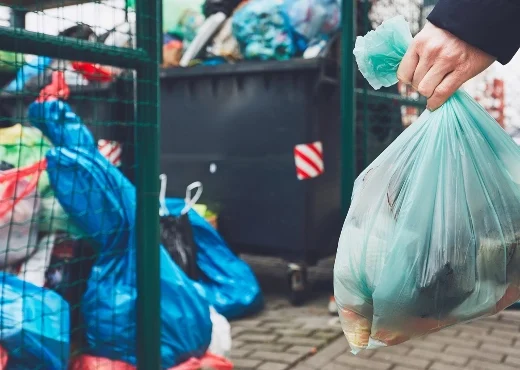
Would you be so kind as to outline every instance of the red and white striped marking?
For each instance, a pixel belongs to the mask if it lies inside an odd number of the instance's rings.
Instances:
[[[303,180],[317,177],[324,173],[323,150],[322,142],[318,141],[310,144],[301,144],[294,147],[294,154],[296,167],[297,177],[299,180]]]
[[[111,162],[114,166],[119,167],[121,164],[122,147],[121,144],[115,141],[111,141],[100,139],[98,142],[98,148],[101,154]]]

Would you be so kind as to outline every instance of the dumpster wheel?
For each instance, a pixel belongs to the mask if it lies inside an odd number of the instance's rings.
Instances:
[[[289,298],[291,303],[296,306],[303,304],[307,297],[308,289],[307,270],[306,266],[294,263],[290,263],[288,266],[288,278],[289,282],[290,294]]]

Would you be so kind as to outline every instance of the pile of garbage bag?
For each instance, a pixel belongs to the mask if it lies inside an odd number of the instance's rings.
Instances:
[[[175,17],[165,16],[163,21],[166,28],[163,50],[164,54],[163,67],[190,66],[201,64],[235,63],[241,60],[285,60],[296,57],[306,56],[306,50],[313,48],[324,49],[328,39],[339,30],[341,19],[341,0],[207,0],[202,3],[175,3],[176,7],[175,12],[169,12],[169,1],[164,4],[163,14],[175,13]],[[320,53],[313,51],[312,57]]]
[[[460,323],[497,313],[520,299],[520,255],[517,250],[520,234],[520,149],[488,113],[465,92],[460,89],[442,106],[434,112],[426,111],[359,175],[354,185],[351,205],[341,234],[334,270],[334,289],[343,329],[353,352],[397,344]],[[360,70],[374,89],[397,84],[396,70],[412,39],[408,25],[402,16],[385,21],[377,30],[357,39],[354,53]]]
[[[22,91],[30,93],[38,93],[41,87],[42,81],[46,84],[50,82],[53,71],[59,70],[63,71],[65,80],[68,85],[78,85],[83,86],[95,82],[112,82],[122,71],[117,68],[79,61],[70,61],[40,56],[16,54],[16,63],[9,63],[13,66],[9,69],[16,73],[14,78],[5,86],[0,91],[4,97]],[[80,40],[119,46],[128,46],[128,40],[125,38],[117,42],[113,42],[114,34],[124,34],[119,26],[98,36],[90,26],[83,24],[78,24],[59,32],[58,36],[74,38]],[[123,26],[130,27],[126,22]]]
[[[29,120],[33,127],[17,126],[18,138],[26,138],[20,133],[26,129],[46,143],[39,156],[29,150],[24,162],[2,164],[0,172],[0,230],[10,235],[4,239],[1,293],[0,316],[4,323],[0,329],[0,370],[6,362],[8,368],[23,370],[41,367],[48,369],[95,369],[98,364],[107,368],[133,369],[136,365],[136,240],[135,233],[136,191],[134,185],[99,152],[92,134],[65,101],[69,93],[63,74],[56,71],[52,77],[52,83],[41,91],[40,97],[29,107]],[[196,280],[189,278],[161,244],[160,248],[161,304],[161,367],[173,370],[194,370],[206,365],[221,370],[231,369],[233,365],[227,358],[231,349],[230,327],[226,317],[237,317],[254,312],[262,307],[262,296],[254,275],[246,264],[231,253],[216,231],[191,214],[196,242],[201,246],[196,258],[202,275]],[[67,219],[61,229],[39,230],[44,194],[51,194]],[[68,224],[81,231],[79,235],[70,234]],[[17,155],[26,157],[23,150]]]

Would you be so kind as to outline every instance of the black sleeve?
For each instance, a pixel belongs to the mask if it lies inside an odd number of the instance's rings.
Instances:
[[[470,44],[497,58],[500,63],[505,64],[511,60],[520,47],[520,0],[440,0],[428,17],[429,21],[436,26],[446,30]]]

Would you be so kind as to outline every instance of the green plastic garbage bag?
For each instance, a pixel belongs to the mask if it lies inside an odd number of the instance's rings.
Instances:
[[[488,113],[465,92],[458,90],[444,105],[434,112],[426,111],[362,172],[355,182],[351,204],[341,235],[334,270],[334,289],[343,329],[353,352],[396,344],[459,323],[494,314],[517,301],[520,295],[520,234],[520,149]],[[407,24],[403,17],[396,17],[357,40],[354,52],[360,71],[375,89],[395,84],[397,68],[412,38]]]
[[[0,72],[14,72],[23,65],[25,60],[23,54],[11,52],[0,50]]]
[[[49,142],[38,129],[15,124],[14,126],[0,129],[0,159],[4,162],[16,167],[26,167],[42,160],[51,146]],[[40,196],[39,229],[43,232],[65,231],[77,238],[84,236],[84,234],[69,218],[55,197],[48,178],[46,170],[40,176],[38,184],[38,192]]]

